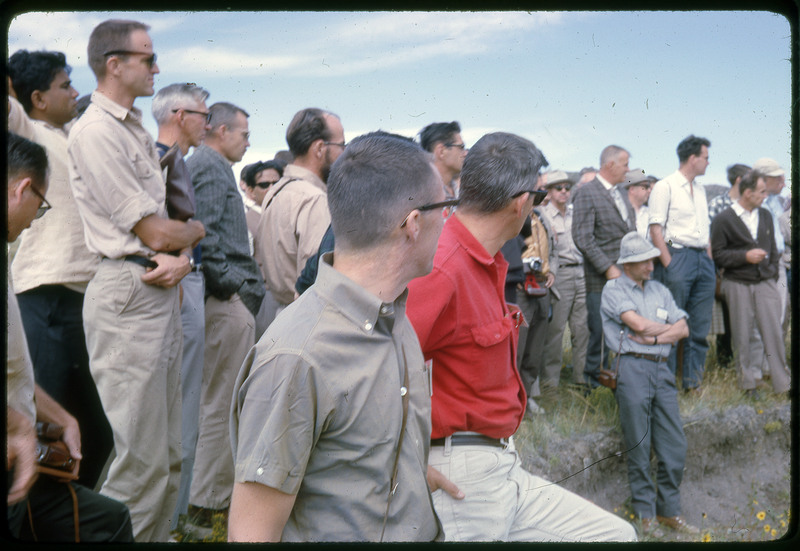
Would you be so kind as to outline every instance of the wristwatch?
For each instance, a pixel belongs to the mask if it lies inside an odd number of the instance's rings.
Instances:
[[[183,255],[186,256],[189,260],[190,270],[194,270],[195,268],[195,261],[192,255]]]

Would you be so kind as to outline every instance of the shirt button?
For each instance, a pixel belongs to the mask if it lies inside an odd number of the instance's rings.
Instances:
[[[386,315],[389,310],[389,308],[385,305],[380,308],[380,313]]]
[[[401,397],[407,396],[406,395],[408,391],[406,387],[404,386],[403,385],[400,389],[400,393]]]
[[[260,467],[256,470],[257,475],[261,476],[262,474],[263,476],[264,469]]]
[[[364,326],[364,329],[368,331],[370,331],[371,330],[373,326],[372,323],[368,322],[366,322]]]

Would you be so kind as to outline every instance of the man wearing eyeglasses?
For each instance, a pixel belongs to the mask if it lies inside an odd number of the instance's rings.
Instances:
[[[112,433],[90,373],[84,333],[82,313],[85,289],[97,269],[98,259],[86,246],[83,225],[69,183],[67,144],[68,131],[76,114],[76,99],[78,95],[70,80],[70,69],[62,52],[32,51],[19,50],[10,57],[8,66],[11,87],[9,99],[8,130],[45,147],[49,158],[48,195],[57,207],[45,218],[35,220],[19,239],[11,270],[37,380],[47,392],[77,419],[83,434],[92,435],[84,441],[80,483],[94,489],[113,446]]]
[[[323,255],[315,283],[277,317],[247,357],[237,379],[231,428],[237,472],[230,509],[228,536],[230,541],[429,541],[442,538],[425,476],[431,426],[429,376],[416,335],[405,314],[408,281],[430,272],[445,214],[454,201],[445,201],[441,183],[428,155],[414,142],[380,131],[355,138],[333,166],[328,181],[328,201],[335,240],[334,250]]]
[[[462,172],[459,207],[444,225],[430,274],[409,283],[408,315],[414,327],[432,375],[432,426],[428,478],[435,508],[442,523],[446,541],[589,541],[632,540],[636,537],[630,524],[552,483],[523,470],[512,439],[524,416],[527,394],[515,364],[521,312],[504,301],[504,288],[508,264],[500,251],[505,242],[518,235],[537,198],[546,194],[535,190],[540,169],[548,163],[532,142],[515,135],[501,132],[484,135],[467,154]]]
[[[183,332],[181,383],[182,398],[181,403],[181,444],[182,452],[181,477],[176,508],[172,521],[173,528],[177,528],[180,515],[187,512],[189,489],[194,461],[198,429],[199,408],[204,350],[205,316],[204,299],[205,287],[203,274],[201,249],[199,245],[192,250],[194,264],[191,272],[182,279],[181,323]],[[208,110],[205,104],[210,92],[194,84],[186,83],[175,83],[160,89],[153,98],[152,113],[158,125],[158,136],[156,144],[163,163],[165,154],[168,160],[165,167],[168,181],[180,180],[176,184],[186,190],[194,213],[194,195],[191,177],[184,161],[184,157],[191,147],[197,148],[203,143],[208,127]],[[171,147],[177,147],[177,151],[169,155]]]
[[[98,81],[89,106],[71,130],[68,141],[70,183],[84,226],[86,245],[102,260],[86,291],[83,314],[90,368],[114,436],[115,456],[100,492],[124,502],[130,509],[136,541],[167,541],[177,496],[181,462],[180,373],[182,357],[181,326],[178,283],[191,271],[192,250],[206,234],[202,223],[196,220],[181,221],[168,218],[166,206],[166,187],[155,142],[142,125],[142,112],[133,106],[135,98],[154,94],[154,77],[159,71],[147,25],[135,21],[109,20],[97,25],[88,39],[88,61]]]
[[[608,145],[600,154],[600,168],[593,180],[580,187],[573,195],[573,217],[572,236],[577,247],[583,255],[587,297],[586,301],[589,336],[584,372],[587,383],[593,388],[599,386],[598,376],[601,368],[608,365],[608,347],[604,346],[600,310],[601,293],[606,281],[621,276],[621,270],[615,263],[619,255],[620,242],[623,236],[636,228],[635,214],[627,199],[627,194],[619,187],[629,169],[629,152],[623,148],[615,145]]]
[[[442,178],[447,199],[457,198],[458,194],[458,180],[467,151],[466,147],[460,133],[461,129],[458,122],[454,121],[449,123],[433,123],[423,128],[420,134],[420,143],[425,150],[431,152],[434,158],[434,163]]]
[[[244,206],[231,165],[241,160],[249,144],[248,114],[241,108],[226,102],[218,102],[210,107],[210,128],[204,142],[187,161],[195,193],[198,219],[204,223],[207,235],[201,242],[206,290],[205,317],[205,351],[200,402],[199,428],[189,500],[188,522],[206,536],[211,534],[213,513],[227,509],[233,482],[233,467],[228,429],[231,396],[236,375],[248,352],[255,342],[255,319],[266,291],[260,268],[251,254]]]
[[[345,148],[343,127],[338,115],[316,108],[308,108],[297,112],[287,128],[286,140],[294,159],[285,169],[282,179],[268,191],[262,206],[263,211],[255,241],[255,255],[259,265],[263,267],[267,286],[282,310],[295,299],[295,284],[308,259],[317,252],[321,240],[330,222],[330,215],[328,211],[326,182],[333,164]]]
[[[637,168],[627,173],[624,181],[621,185],[626,189],[628,199],[636,215],[636,230],[642,237],[651,242],[649,230],[649,210],[647,204],[653,185],[658,179],[650,175],[646,174],[644,170]]]

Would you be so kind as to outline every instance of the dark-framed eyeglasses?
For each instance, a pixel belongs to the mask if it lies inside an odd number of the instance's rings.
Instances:
[[[449,148],[454,147],[462,150],[462,151],[467,149],[464,143],[444,143],[445,147]]]
[[[207,124],[210,123],[212,114],[209,112],[203,112],[182,108],[175,108],[177,109],[172,109],[172,113],[176,113],[180,111],[183,111],[187,113],[200,115],[205,118]]]
[[[157,59],[157,55],[154,53],[123,50],[112,50],[103,54],[103,56],[126,55],[141,55],[148,56],[143,61],[147,64],[150,69],[152,69],[156,63]]]
[[[443,219],[449,217],[452,212],[453,208],[459,204],[459,199],[453,199],[424,205],[411,210],[427,211],[432,210],[441,209]],[[403,227],[406,225],[408,218],[411,214],[411,211],[404,219],[400,226]]]
[[[43,195],[37,190],[33,186],[29,186],[29,188],[40,200],[41,198],[42,203],[37,210],[34,219],[38,219],[45,215],[46,212],[52,208],[52,207]]]
[[[529,193],[533,198],[533,205],[537,206],[541,204],[547,195],[547,191],[543,190],[523,190],[518,192],[512,196],[512,199],[520,196],[525,193]]]
[[[336,142],[324,141],[322,142],[326,145],[332,145],[340,147],[343,149],[346,148],[347,143],[345,142],[340,142],[342,143]]]

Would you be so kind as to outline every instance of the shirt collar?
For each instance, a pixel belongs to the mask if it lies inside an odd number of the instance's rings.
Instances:
[[[566,210],[563,215],[552,203],[548,203],[543,209],[546,213],[552,217],[562,217],[566,218],[570,212],[571,204],[567,204]]]
[[[472,258],[479,263],[486,266],[490,266],[499,260],[503,260],[502,252],[498,251],[495,257],[491,257],[484,247],[463,224],[456,215],[449,218],[445,224],[444,232],[448,230],[453,233],[459,243]]]
[[[126,117],[130,116],[131,119],[141,124],[142,117],[139,109],[133,107],[129,110],[115,102],[97,90],[95,90],[91,96],[91,102],[121,121],[124,121]]]
[[[741,217],[741,216],[749,214],[740,204],[738,201],[733,201],[731,204],[731,208],[733,209],[737,216]]]
[[[611,191],[614,187],[614,185],[609,182],[598,173],[597,172],[596,177],[600,182],[603,186],[605,188],[609,191]]]
[[[398,321],[405,317],[405,307],[408,292],[407,288],[393,303],[384,303],[377,297],[340,272],[333,268],[333,252],[323,254],[320,260],[318,277],[313,287],[315,292],[332,304],[348,319],[368,334],[373,333],[380,317],[385,319],[390,329],[397,326]]]
[[[305,168],[294,164],[289,164],[284,168],[283,178],[292,178],[305,180],[311,182],[317,187],[326,192],[326,185],[316,174]]]

